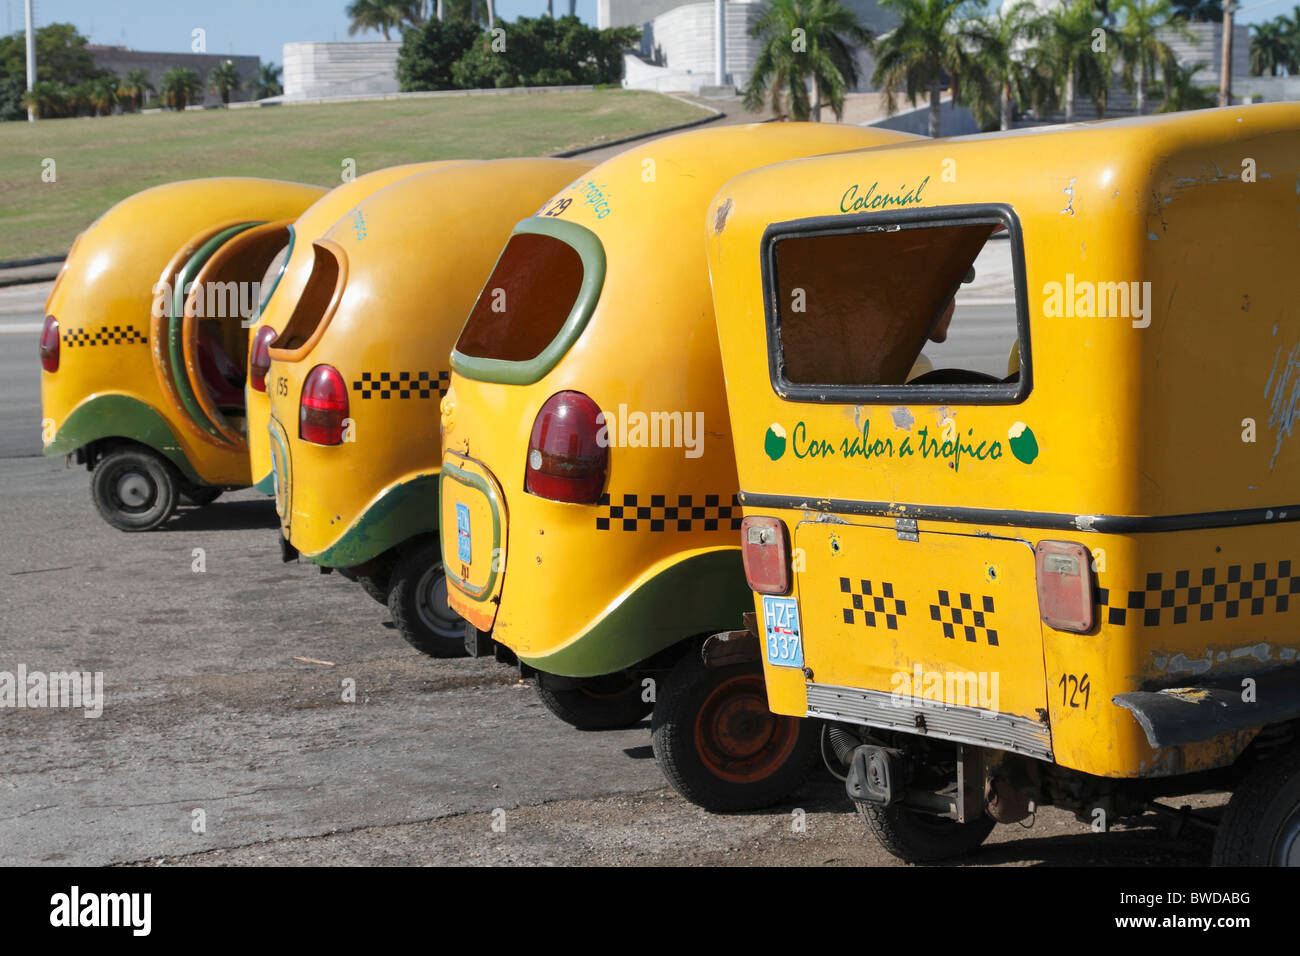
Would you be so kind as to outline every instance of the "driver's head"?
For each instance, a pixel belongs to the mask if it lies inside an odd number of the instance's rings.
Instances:
[[[936,343],[942,343],[946,340],[947,334],[955,309],[955,296],[961,285],[973,282],[975,275],[973,264],[967,271],[960,281],[954,284],[947,298],[945,306],[932,320],[928,334],[928,339]]]

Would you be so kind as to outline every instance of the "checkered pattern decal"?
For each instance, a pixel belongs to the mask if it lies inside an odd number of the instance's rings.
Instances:
[[[450,371],[427,371],[413,372],[405,371],[394,373],[385,371],[377,373],[362,372],[360,380],[353,382],[352,387],[361,399],[377,398],[384,399],[396,398],[405,399],[413,398],[426,399],[444,396],[449,386]]]
[[[869,580],[859,579],[859,591],[854,592],[849,578],[841,577],[839,581],[841,594],[848,595],[850,606],[842,610],[844,623],[853,625],[860,615],[865,626],[874,627],[882,626],[892,630],[898,630],[898,618],[906,616],[906,603],[901,599],[895,598],[893,584],[884,580],[878,586]]]
[[[958,628],[967,642],[978,643],[979,632],[983,631],[988,644],[997,647],[999,643],[997,630],[990,627],[990,618],[994,611],[994,602],[992,596],[981,596],[977,598],[968,593],[958,592],[958,603],[953,605],[949,591],[938,590],[938,604],[930,605],[931,619],[940,623],[945,637],[955,639]],[[975,608],[977,600],[979,609]]]
[[[693,496],[689,494],[674,496],[676,504],[670,505],[666,502],[670,496],[626,494],[619,496],[621,504],[614,504],[610,495],[606,494],[599,499],[596,526],[598,530],[648,531],[739,530],[741,525],[741,507],[737,495],[722,496],[718,495]]]
[[[70,347],[124,344],[147,344],[147,338],[144,332],[131,325],[98,328],[92,331],[85,328],[70,328],[62,333],[62,343]]]
[[[1098,598],[1107,624],[1124,625],[1131,621],[1146,626],[1229,619],[1289,611],[1292,597],[1300,604],[1300,574],[1294,573],[1291,560],[1282,560],[1275,563],[1261,562],[1250,565],[1231,565],[1227,569],[1205,568],[1194,575],[1190,570],[1181,570],[1169,575],[1157,572],[1147,574],[1144,589],[1126,591],[1099,587]]]

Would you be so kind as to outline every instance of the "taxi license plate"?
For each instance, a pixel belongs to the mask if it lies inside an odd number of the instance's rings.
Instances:
[[[797,603],[794,598],[776,597],[764,595],[762,601],[764,622],[766,655],[768,663],[774,666],[802,668],[804,663],[800,624]]]

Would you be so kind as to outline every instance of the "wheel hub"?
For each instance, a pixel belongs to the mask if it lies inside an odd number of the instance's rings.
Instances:
[[[1276,844],[1275,859],[1275,865],[1289,867],[1300,867],[1300,810],[1291,816],[1282,827]]]
[[[768,776],[780,768],[793,750],[798,736],[798,720],[772,714],[768,708],[761,675],[748,674],[731,678],[714,689],[702,706],[695,723],[695,740],[696,752],[709,771],[723,779],[739,783],[755,781]]]
[[[447,637],[457,637],[461,626],[459,618],[451,610],[447,601],[448,595],[446,578],[441,563],[429,569],[421,578],[417,590],[417,611],[422,625],[437,635]]]
[[[146,475],[135,471],[129,471],[120,476],[117,481],[115,490],[118,498],[127,507],[138,508],[147,505],[153,496],[153,490],[152,483]]]

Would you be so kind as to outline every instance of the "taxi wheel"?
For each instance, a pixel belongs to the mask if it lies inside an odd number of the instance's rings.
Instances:
[[[1274,756],[1265,758],[1251,771],[1234,791],[1221,818],[1215,838],[1212,860],[1214,866],[1300,866],[1300,746],[1294,746]]]
[[[627,728],[636,725],[653,709],[653,702],[642,701],[642,690],[640,681],[635,673],[620,673],[585,679],[575,685],[573,681],[565,681],[563,686],[556,686],[555,679],[539,671],[534,677],[534,686],[538,697],[551,713],[566,723],[580,730],[603,730]]]
[[[438,539],[432,538],[404,554],[394,567],[389,584],[387,603],[394,622],[404,639],[419,651],[435,658],[465,657],[464,636],[464,621],[447,604],[447,586]]]
[[[713,668],[707,666],[693,649],[668,674],[652,713],[652,746],[661,770],[675,790],[691,802],[712,811],[740,811],[769,806],[787,797],[805,780],[818,756],[819,727],[816,721],[773,714],[769,711],[761,664],[748,662]]]
[[[202,507],[210,504],[220,497],[223,492],[222,488],[214,486],[193,484],[188,482],[181,486],[180,495],[185,502],[198,507]]]
[[[180,475],[171,463],[153,451],[138,447],[125,447],[109,452],[96,464],[91,481],[92,498],[99,513],[110,525],[124,531],[144,531],[156,528],[163,524],[175,510],[179,495]]]
[[[917,812],[895,805],[884,807],[857,801],[859,814],[882,847],[892,855],[906,862],[929,862],[960,856],[973,851],[983,843],[997,823],[990,817],[984,814],[978,819],[963,823],[947,818]]]

